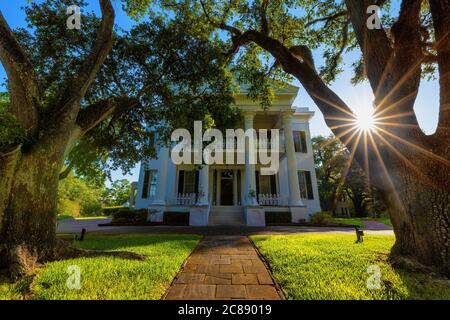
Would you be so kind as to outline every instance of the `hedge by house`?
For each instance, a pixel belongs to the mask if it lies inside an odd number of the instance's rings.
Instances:
[[[147,209],[138,209],[136,210],[132,209],[119,209],[119,210],[112,213],[112,222],[115,223],[143,223],[147,222],[147,219],[148,213]]]
[[[171,212],[167,211],[169,212],[164,212],[163,224],[172,225],[189,225],[189,212]]]
[[[291,212],[265,212],[265,216],[266,224],[283,223],[291,223],[292,219]]]

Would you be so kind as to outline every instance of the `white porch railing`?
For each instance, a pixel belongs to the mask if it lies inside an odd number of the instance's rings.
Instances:
[[[196,201],[196,194],[194,193],[179,193],[176,197],[173,202],[177,205],[194,205]]]
[[[217,142],[216,148],[221,149],[225,152],[226,151],[240,151],[245,152],[245,146],[243,150],[237,150],[237,140],[235,139],[229,139],[225,138],[221,141]],[[254,142],[254,148],[257,149],[265,149],[270,150],[272,146],[272,141],[274,141],[270,138],[263,139],[261,138],[256,138]],[[281,153],[285,153],[285,139],[284,132],[280,130],[279,141],[279,150],[277,150]],[[233,148],[228,149],[228,145],[233,146]]]
[[[285,205],[285,197],[279,194],[259,194],[259,204],[263,206],[280,206]]]

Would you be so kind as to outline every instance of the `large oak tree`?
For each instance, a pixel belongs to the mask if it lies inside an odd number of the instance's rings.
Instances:
[[[95,14],[83,11],[81,30],[68,30],[66,26],[66,8],[72,4],[84,5],[80,0],[48,0],[29,4],[26,10],[28,24],[33,28],[11,30],[0,11],[0,60],[6,71],[8,94],[1,95],[0,112],[1,136],[0,151],[0,268],[7,267],[14,278],[41,262],[57,258],[64,246],[57,241],[55,231],[58,181],[74,168],[80,173],[88,176],[103,170],[120,168],[127,170],[156,152],[151,138],[154,133],[166,138],[172,127],[192,127],[192,120],[208,119],[210,124],[218,126],[233,122],[240,116],[232,106],[232,90],[229,73],[223,66],[219,48],[209,41],[187,35],[184,31],[188,26],[167,21],[162,17],[155,17],[126,31],[114,26],[114,11],[110,0],[99,0],[102,16],[100,20]]]
[[[229,43],[228,55],[234,68],[241,69],[240,74],[253,82],[255,88],[266,88],[264,78],[296,78],[322,112],[328,126],[350,151],[352,156],[364,169],[372,184],[380,191],[389,211],[397,239],[391,253],[392,261],[428,267],[450,275],[450,0],[405,0],[401,1],[375,0],[315,1],[301,0],[284,1],[280,0],[230,1],[201,0],[197,1],[160,1],[163,7],[175,13],[177,19],[190,19],[195,27],[190,30],[217,35]],[[360,131],[355,124],[356,117],[351,108],[328,86],[342,70],[343,55],[351,49],[359,49],[362,58],[355,65],[355,81],[367,79],[375,97],[374,105],[377,129]],[[435,133],[427,136],[420,128],[414,110],[414,105],[422,78],[431,75],[438,77],[440,89],[439,122]],[[367,23],[374,13],[367,9],[372,5],[380,6],[386,12],[380,28],[369,28]],[[150,1],[130,1],[126,2],[131,13],[143,9]],[[323,55],[324,64],[318,67],[313,58],[313,50]]]

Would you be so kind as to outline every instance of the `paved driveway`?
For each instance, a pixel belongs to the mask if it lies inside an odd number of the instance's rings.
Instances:
[[[263,234],[291,234],[308,232],[321,233],[355,233],[354,229],[350,228],[328,228],[310,227],[288,226],[251,227],[244,226],[236,227],[211,226],[205,227],[173,226],[124,226],[120,227],[114,226],[99,227],[98,224],[103,223],[108,223],[112,219],[94,219],[90,220],[66,220],[59,222],[57,233],[79,233],[83,227],[89,232],[110,233],[167,233],[192,234],[213,235],[240,235]],[[386,226],[384,229],[370,230],[364,229],[365,234],[375,234],[394,235],[391,227]]]

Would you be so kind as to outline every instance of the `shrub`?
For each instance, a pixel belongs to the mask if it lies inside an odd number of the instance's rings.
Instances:
[[[112,215],[112,222],[117,223],[140,223],[147,222],[147,217],[148,213],[147,209],[139,209],[135,210],[126,208],[127,209],[121,209],[117,211],[115,211]]]
[[[324,225],[329,223],[333,221],[333,219],[332,215],[328,212],[324,212],[318,212],[311,215],[311,222],[320,225]]]
[[[118,210],[127,209],[129,208],[122,206],[113,206],[111,207],[103,207],[102,209],[103,215],[108,216],[113,216],[114,213],[120,211]]]
[[[102,213],[102,206],[100,202],[98,200],[94,199],[90,199],[82,201],[81,206],[81,215],[84,216],[94,216],[101,215]]]
[[[148,212],[148,211],[149,210],[145,209],[134,210],[134,221],[137,222],[147,222]]]
[[[163,223],[169,225],[189,225],[189,212],[164,212]]]
[[[76,217],[80,216],[80,205],[78,202],[65,198],[59,198],[58,201],[57,214],[60,216],[69,216]]]
[[[112,222],[121,222],[119,223],[128,222],[133,222],[134,220],[134,213],[132,209],[128,209],[124,208],[126,209],[120,209],[112,213]]]
[[[291,223],[292,219],[291,212],[267,212],[266,211],[265,216],[266,223]]]

